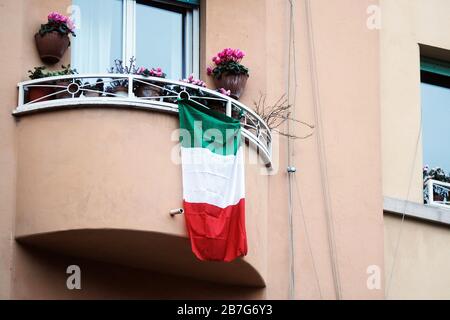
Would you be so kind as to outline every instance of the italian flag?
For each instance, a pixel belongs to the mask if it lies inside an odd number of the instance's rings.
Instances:
[[[245,182],[243,152],[241,144],[241,129],[239,121],[223,114],[197,105],[190,101],[178,100],[179,110],[183,192],[183,201],[186,223],[193,253],[201,260],[230,262],[236,258],[247,254],[247,246],[245,226]]]

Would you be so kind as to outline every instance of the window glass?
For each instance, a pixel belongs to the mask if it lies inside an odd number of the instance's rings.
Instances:
[[[145,4],[137,3],[136,10],[136,58],[138,66],[150,67],[161,67],[167,75],[167,78],[179,80],[183,75],[183,21],[184,23],[183,13],[151,6]]]
[[[76,37],[72,41],[72,65],[77,69],[79,73],[105,73],[113,64],[114,59],[122,59],[122,53],[123,19],[122,17],[123,9],[123,4],[122,0],[93,1],[91,0],[73,0],[73,5],[78,6],[77,10],[78,14],[74,15],[75,23],[78,27],[76,31]]]
[[[421,83],[422,99],[422,118],[423,132],[422,136],[423,140],[423,163],[431,168],[436,167],[441,167],[446,173],[450,172],[450,124],[450,89],[444,87],[425,83]]]

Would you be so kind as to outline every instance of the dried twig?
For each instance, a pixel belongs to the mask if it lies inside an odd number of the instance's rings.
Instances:
[[[292,105],[289,104],[285,93],[272,105],[266,105],[266,95],[261,93],[258,99],[258,101],[254,101],[254,110],[266,123],[271,130],[280,134],[281,135],[294,139],[305,139],[312,136],[313,132],[305,136],[298,136],[294,135],[281,131],[278,129],[284,122],[289,121],[293,121],[306,126],[311,129],[315,129],[314,125],[308,123],[291,117],[291,109]]]

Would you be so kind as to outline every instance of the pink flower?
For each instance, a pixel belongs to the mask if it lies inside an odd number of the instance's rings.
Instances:
[[[222,88],[218,89],[218,92],[224,95],[229,96],[231,95],[231,91],[229,90],[223,89],[225,88]]]
[[[66,23],[68,19],[66,16],[59,14],[61,13],[55,12],[51,12],[48,16],[48,20],[52,20],[56,22]]]
[[[75,25],[73,21],[68,17],[61,14],[57,12],[52,12],[48,14],[48,21],[53,21],[57,23],[61,23],[66,24],[70,31],[71,29],[72,33],[75,29]]]
[[[159,68],[152,68],[149,72],[151,76],[161,77],[165,77],[164,72],[163,73],[162,68],[158,67]]]
[[[244,59],[242,58],[245,56],[244,52],[238,49],[236,49],[235,51],[234,49],[233,56],[234,58],[238,60]]]
[[[217,65],[228,62],[232,61],[236,62],[240,62],[244,57],[245,53],[239,49],[225,48],[215,56],[211,60]]]
[[[67,21],[67,25],[70,31],[71,30],[72,32],[75,31],[76,27],[73,21],[69,18]]]
[[[225,48],[212,58],[213,66],[206,69],[208,76],[220,76],[221,72],[216,66],[225,67],[225,68],[229,66],[229,63],[235,63],[240,64],[241,60],[245,57],[245,52],[239,49]]]
[[[54,12],[52,12],[48,14],[48,20],[56,20],[58,18],[59,14],[60,13]]]
[[[199,79],[195,79],[192,73],[187,79],[184,79],[180,80],[180,81],[188,83],[202,87],[206,87],[206,83]]]

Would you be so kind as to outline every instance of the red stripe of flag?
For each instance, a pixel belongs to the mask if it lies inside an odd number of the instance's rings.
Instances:
[[[245,226],[245,199],[241,199],[236,205],[231,205],[225,208],[221,208],[207,203],[191,203],[184,201],[186,223],[191,242],[192,250],[198,259],[205,261],[223,261],[230,262],[236,258],[247,254],[247,244]]]

